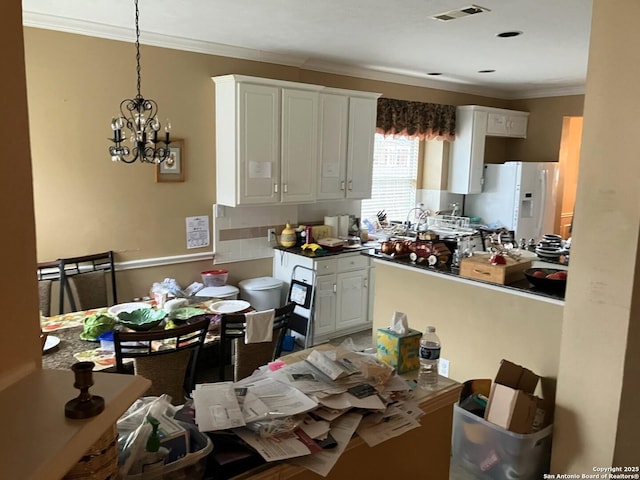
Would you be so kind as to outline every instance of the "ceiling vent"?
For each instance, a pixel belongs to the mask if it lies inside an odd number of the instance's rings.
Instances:
[[[490,11],[489,9],[478,5],[472,5],[459,9],[446,12],[432,16],[431,18],[441,21],[448,21]]]

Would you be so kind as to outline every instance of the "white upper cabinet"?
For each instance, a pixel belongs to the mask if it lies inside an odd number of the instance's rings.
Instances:
[[[371,194],[374,136],[377,107],[377,99],[380,95],[375,93],[357,92],[335,89],[325,89],[320,95],[320,131],[317,199],[323,200],[358,199],[370,198]]]
[[[456,137],[450,148],[449,182],[448,191],[452,193],[463,194],[481,193],[485,150],[485,140],[487,136],[519,138],[525,138],[529,113],[488,107],[474,106],[460,106],[456,108]]]
[[[316,199],[316,177],[318,141],[318,92],[308,91],[285,87],[282,91],[282,103],[283,107],[281,143],[281,197],[283,203],[300,203],[311,202]]]
[[[487,125],[486,134],[489,136],[511,137],[518,138],[526,138],[528,118],[529,112],[521,112],[497,109],[489,109],[487,112]]]
[[[229,206],[313,202],[315,198],[318,140],[318,91],[323,87],[236,75],[227,75],[220,77],[214,77],[216,106],[216,174],[217,203]]]

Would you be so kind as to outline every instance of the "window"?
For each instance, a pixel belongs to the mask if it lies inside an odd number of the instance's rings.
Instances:
[[[376,218],[376,213],[382,210],[386,211],[388,220],[404,220],[409,210],[416,206],[416,183],[418,164],[419,139],[415,138],[411,139],[404,137],[395,138],[379,134],[375,134],[374,149],[372,184],[372,197],[362,201],[361,210],[361,218],[372,220]]]

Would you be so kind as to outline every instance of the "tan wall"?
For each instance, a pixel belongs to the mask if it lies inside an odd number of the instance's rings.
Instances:
[[[514,101],[510,102],[510,108],[530,112],[530,116],[526,139],[514,141],[508,144],[508,156],[512,159],[527,161],[558,161],[561,137],[563,117],[568,116],[583,116],[584,95],[574,95],[572,96],[528,99]]]
[[[185,139],[186,174],[184,183],[154,183],[153,166],[137,164],[129,165],[111,163],[108,152],[111,117],[116,114],[120,101],[135,94],[135,52],[133,44],[25,27],[25,42],[33,163],[38,257],[41,261],[111,249],[115,251],[117,262],[212,251],[212,247],[186,250],[185,216],[211,215],[211,207],[215,200],[215,161],[214,86],[210,77],[230,73],[245,74],[379,92],[384,96],[437,103],[462,104],[479,104],[507,107],[508,101],[445,91],[315,72],[289,67],[146,46],[141,46],[142,94],[159,102],[160,120],[170,117],[174,136]],[[230,272],[254,268],[229,263]],[[261,274],[270,274],[270,266],[258,269]],[[146,289],[146,284],[130,291]]]
[[[34,215],[26,97],[24,53],[22,38],[20,2],[12,1],[3,5],[3,13],[0,23],[0,40],[4,46],[0,55],[5,73],[2,80],[2,114],[0,118],[0,130],[5,133],[4,171],[0,178],[0,207],[2,222],[2,263],[4,276],[0,293],[3,333],[0,337],[0,391],[20,377],[40,366],[38,307],[38,297],[35,274],[35,234],[33,222]]]
[[[530,299],[499,291],[492,290],[447,279],[443,276],[435,276],[387,265],[383,262],[376,262],[375,300],[373,325],[374,329],[389,327],[393,312],[399,311],[407,314],[410,327],[424,332],[427,325],[434,325],[442,342],[442,356],[450,361],[450,377],[460,381],[476,378],[494,378],[501,359],[505,358],[529,368],[544,378],[545,398],[553,399],[559,364],[560,344],[562,325],[562,306]]]
[[[638,256],[640,213],[640,193],[637,180],[640,176],[638,157],[640,118],[634,108],[640,99],[637,84],[640,73],[640,32],[635,26],[640,10],[640,3],[622,0],[594,0],[578,187],[576,198],[576,212],[571,250],[571,270],[563,321],[552,470],[559,473],[591,473],[594,466],[630,466],[638,463],[640,420],[637,409],[639,394],[640,349],[636,347],[639,339],[640,319],[637,308],[640,291],[638,280]],[[595,252],[602,248],[601,232],[606,232],[610,251],[625,251],[601,262],[595,261]]]

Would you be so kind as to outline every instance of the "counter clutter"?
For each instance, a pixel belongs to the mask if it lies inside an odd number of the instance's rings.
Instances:
[[[560,265],[537,260],[535,256],[529,255],[523,259],[516,261],[510,258],[506,259],[504,264],[491,264],[491,254],[483,252],[478,253],[462,260],[459,268],[452,266],[450,262],[441,260],[430,262],[420,259],[409,254],[399,255],[392,255],[384,254],[379,247],[364,249],[361,254],[380,260],[399,265],[412,267],[444,275],[458,278],[462,277],[485,284],[492,284],[510,290],[525,292],[538,296],[560,300],[564,300],[565,288],[567,275],[557,283],[552,279],[545,278],[539,280],[547,280],[547,283],[539,282],[533,283],[538,275],[534,275],[536,271],[551,273],[555,272]],[[530,279],[533,274],[534,278]]]
[[[425,414],[423,407],[429,399],[438,399],[439,406],[429,411],[451,406],[457,399],[461,385],[444,377],[435,389],[413,390],[411,377],[399,377],[391,367],[372,356],[324,345],[316,348],[291,354],[256,371],[252,376],[239,381],[197,385],[193,393],[194,418],[199,430],[213,435],[224,430],[232,432],[260,455],[263,463],[286,461],[287,467],[296,469],[290,478],[308,478],[308,471],[331,478],[347,478],[333,470],[344,471],[342,456],[352,458],[356,449],[359,454],[368,447],[393,444],[391,440],[417,430],[423,431],[419,418]],[[447,446],[450,442],[450,430],[437,432],[429,422],[428,435]],[[410,467],[403,459],[386,458],[387,467],[401,472]],[[448,451],[441,458],[432,458],[434,464],[448,464]],[[354,433],[358,438],[354,445]]]

